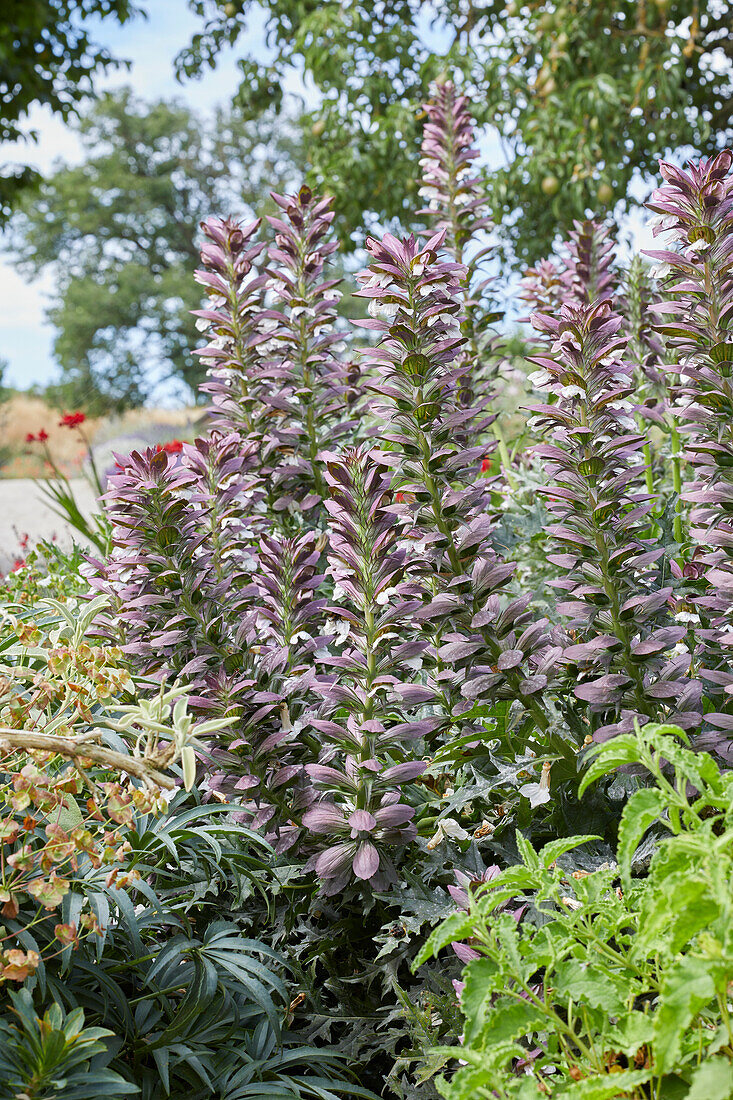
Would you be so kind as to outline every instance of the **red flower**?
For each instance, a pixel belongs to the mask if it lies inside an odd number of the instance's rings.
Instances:
[[[15,560],[11,570],[11,572],[15,572],[25,566],[25,559],[18,556]]]
[[[78,411],[76,412],[65,414],[59,422],[59,426],[73,428],[77,427],[85,422],[86,418],[85,413]]]
[[[49,436],[45,429],[41,429],[38,434],[38,441],[43,443],[48,440]]]
[[[489,471],[491,467],[491,463],[489,458],[485,457],[482,461],[481,470],[482,473]]]
[[[404,502],[404,493],[402,492],[397,492],[395,495],[395,502],[400,503]]]
[[[178,440],[174,440],[163,444],[157,444],[155,448],[156,453],[178,454],[182,452],[183,446],[183,442]]]
[[[36,441],[36,436],[32,433],[28,433],[26,436],[25,442],[28,444],[32,443]]]

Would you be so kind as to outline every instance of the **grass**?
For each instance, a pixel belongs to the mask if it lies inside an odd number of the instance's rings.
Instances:
[[[59,466],[68,477],[80,476],[86,451],[77,431],[59,426],[60,412],[51,408],[40,398],[24,394],[16,394],[0,406],[0,478],[23,478],[44,477],[49,473],[42,447],[36,443],[26,444],[27,436],[43,429],[49,434],[48,444]],[[84,425],[85,434],[93,442],[101,442],[154,425],[165,426],[161,431],[161,442],[179,433],[188,439],[194,432],[192,425],[200,411],[185,409],[146,409],[132,410],[121,416],[88,419]]]

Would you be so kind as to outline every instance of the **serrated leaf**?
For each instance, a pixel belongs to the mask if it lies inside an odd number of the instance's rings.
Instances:
[[[579,786],[579,797],[583,796],[588,787],[599,778],[614,771],[619,767],[626,764],[636,763],[640,760],[641,747],[635,735],[627,734],[620,734],[609,741],[589,750],[589,756],[593,756]]]
[[[482,1018],[481,1026],[477,1025],[472,1034],[473,1049],[491,1047],[498,1043],[509,1042],[547,1028],[548,1022],[546,1015],[539,1009],[528,1001],[509,1001],[505,999]]]
[[[714,981],[703,960],[688,956],[676,962],[666,973],[663,979],[659,1006],[654,1019],[654,1045],[656,1074],[670,1073],[679,1055],[683,1036],[696,1014],[713,999],[715,992]]]
[[[667,875],[646,890],[641,907],[638,936],[634,946],[634,955],[640,959],[647,953],[662,949],[671,954],[676,953],[698,933],[718,917],[720,908],[704,878],[690,873],[689,869],[683,864],[678,873]]]
[[[652,1070],[625,1070],[620,1072],[589,1078],[565,1086],[562,1095],[569,1100],[617,1100],[632,1088],[649,1080],[652,1075]]]
[[[560,1002],[564,1004],[571,1000],[578,1005],[587,1005],[593,1008],[602,1008],[611,1015],[618,1016],[624,1011],[629,996],[635,992],[634,987],[637,983],[613,974],[606,970],[571,957],[558,964],[553,971],[553,989]]]
[[[603,839],[597,835],[583,835],[566,838],[562,838],[548,843],[539,851],[539,859],[543,867],[547,869],[561,856],[570,851],[578,847],[591,841]]]
[[[530,843],[518,829],[516,835],[516,841],[520,856],[526,867],[535,870],[540,868],[540,861],[537,853]]]
[[[421,949],[413,964],[413,971],[429,959],[433,957],[448,944],[466,938],[473,933],[473,920],[468,914],[461,912],[448,917],[439,927],[435,929]]]
[[[665,807],[666,800],[662,791],[656,788],[643,788],[635,792],[626,803],[619,826],[618,837],[617,858],[625,886],[629,887],[631,876],[631,866],[634,854],[645,832],[661,815]]]
[[[493,958],[480,958],[468,963],[463,972],[462,979],[465,984],[460,999],[462,1009],[466,1018],[465,1041],[471,1043],[481,1031],[485,1023],[487,1014],[491,1010],[494,994],[503,987],[505,983],[502,969]]]

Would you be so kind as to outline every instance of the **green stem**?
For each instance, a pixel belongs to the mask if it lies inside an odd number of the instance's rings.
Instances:
[[[676,498],[673,528],[675,542],[679,544],[683,543],[682,510],[682,503],[681,496],[682,488],[681,465],[681,449],[679,432],[675,421],[673,421],[671,428],[672,458],[672,468],[673,486]]]
[[[492,430],[497,442],[499,453],[501,459],[502,467],[507,484],[512,492],[517,492],[517,484],[511,472],[511,459],[503,433],[498,418],[492,425]]]

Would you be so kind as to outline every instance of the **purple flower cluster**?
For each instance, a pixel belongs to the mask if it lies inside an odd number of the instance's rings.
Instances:
[[[311,833],[330,837],[330,844],[310,859],[328,894],[340,891],[352,875],[382,890],[396,877],[389,849],[415,839],[414,808],[400,799],[400,786],[417,778],[424,771],[424,762],[410,758],[414,743],[435,726],[435,720],[405,721],[407,711],[433,699],[433,690],[416,682],[414,666],[429,643],[415,635],[414,614],[422,605],[420,586],[411,578],[406,547],[398,545],[397,520],[391,509],[390,476],[381,454],[374,450],[349,449],[341,455],[328,455],[325,475],[331,495],[325,504],[329,514],[329,571],[339,600],[329,610],[346,628],[345,646],[339,655],[329,658],[335,674],[319,676],[313,687],[323,697],[322,717],[311,721],[326,746],[319,763],[306,765],[306,771],[322,796],[303,817],[303,824]],[[333,721],[334,714],[345,714],[341,721]]]
[[[535,452],[544,461],[550,485],[543,491],[555,523],[546,530],[558,550],[549,558],[562,574],[552,584],[567,596],[557,607],[576,639],[562,650],[562,663],[571,665],[574,697],[588,704],[593,735],[599,739],[634,728],[634,721],[669,720],[693,729],[701,720],[701,685],[687,676],[692,659],[689,652],[670,657],[665,654],[687,635],[686,627],[674,621],[673,587],[664,583],[664,547],[646,538],[652,503],[644,482],[644,438],[638,433],[632,413],[633,370],[624,357],[627,343],[622,319],[605,299],[589,305],[564,305],[558,317],[536,314],[533,323],[549,338],[549,353],[533,359],[541,369],[534,382],[555,400],[533,407],[534,425],[549,442],[538,445]]]
[[[695,478],[683,487],[682,498],[692,503],[691,536],[700,544],[695,567],[704,574],[705,584],[693,602],[700,619],[699,636],[705,648],[700,674],[716,707],[704,716],[707,723],[728,733],[733,730],[733,714],[727,700],[733,687],[730,659],[733,631],[733,344],[731,333],[733,309],[733,154],[726,149],[713,159],[705,159],[685,170],[664,162],[660,169],[665,182],[651,197],[648,207],[658,215],[654,233],[663,234],[670,247],[648,252],[661,265],[657,273],[663,288],[663,299],[653,307],[658,319],[658,330],[674,353],[680,377],[675,395],[687,437],[685,453]],[[721,738],[708,735],[705,741],[719,747]]]
[[[445,235],[442,247],[455,262],[466,266],[461,279],[462,330],[466,343],[458,355],[460,366],[459,399],[462,404],[472,404],[477,387],[488,397],[488,381],[497,372],[499,361],[491,324],[498,316],[486,298],[486,290],[491,280],[482,275],[482,263],[492,252],[487,236],[493,227],[480,177],[474,170],[473,163],[479,156],[467,98],[459,93],[451,81],[438,81],[432,87],[432,97],[424,107],[427,117],[421,151],[422,180],[419,195],[427,201],[427,206],[418,212],[434,224],[428,235],[441,230]]]
[[[304,187],[294,196],[272,196],[281,213],[263,227],[216,219],[205,221],[200,282],[211,300],[198,315],[209,341],[200,353],[210,369],[211,432],[174,454],[152,451],[123,458],[106,494],[114,544],[109,560],[95,564],[94,586],[110,594],[127,654],[143,674],[186,682],[194,710],[231,719],[203,762],[210,794],[236,801],[243,819],[293,854],[330,896],[355,885],[381,891],[398,878],[400,862],[417,839],[415,820],[429,756],[456,743],[483,744],[498,722],[536,748],[567,746],[574,762],[584,743],[651,721],[675,721],[724,756],[733,719],[730,641],[733,636],[733,344],[733,206],[729,153],[683,171],[664,165],[665,184],[650,203],[672,241],[656,277],[638,259],[623,273],[606,227],[579,222],[559,258],[538,265],[522,290],[541,340],[531,381],[544,398],[530,411],[547,524],[541,553],[556,599],[543,617],[506,556],[501,512],[514,503],[505,485],[482,476],[495,427],[489,389],[490,309],[478,271],[490,225],[478,177],[473,129],[465,98],[444,81],[427,106],[422,189],[433,228],[420,236],[367,238],[368,268],[356,278],[370,317],[358,324],[371,335],[356,367],[337,315],[331,204]],[[692,531],[687,530],[686,503],[694,504]]]

